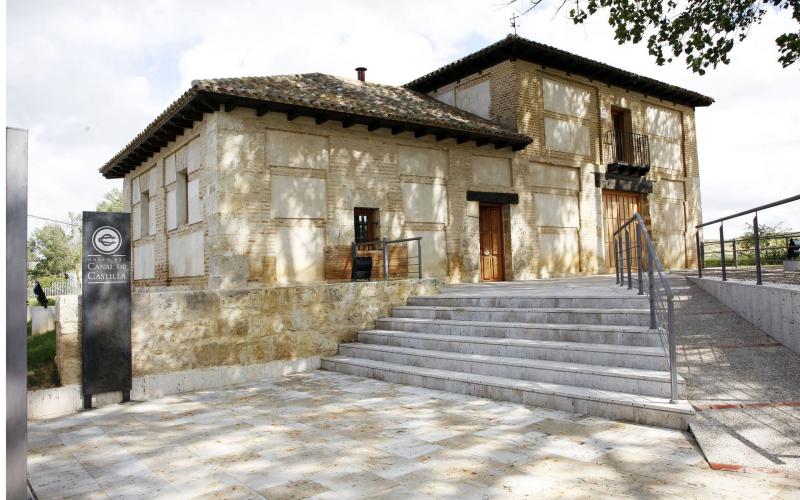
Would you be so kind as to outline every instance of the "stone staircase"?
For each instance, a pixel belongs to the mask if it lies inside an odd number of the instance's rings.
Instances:
[[[447,286],[440,295],[411,297],[407,305],[393,308],[392,317],[377,319],[375,329],[359,332],[357,342],[340,345],[338,356],[322,359],[322,368],[330,370],[393,382],[646,424],[685,429],[694,411],[686,401],[669,402],[670,381],[667,360],[660,335],[649,329],[648,298],[613,285],[613,277],[592,277],[557,280]],[[681,399],[686,386],[679,376],[678,386]]]

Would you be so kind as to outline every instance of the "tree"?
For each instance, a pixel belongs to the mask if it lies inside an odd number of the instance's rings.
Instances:
[[[67,279],[70,272],[80,273],[80,255],[79,240],[76,244],[73,230],[68,233],[59,224],[47,224],[35,230],[28,242],[28,254],[32,264],[29,268],[28,274],[31,279]]]
[[[707,0],[701,1],[651,0],[557,0],[559,12],[566,4],[572,5],[568,15],[575,24],[581,24],[602,10],[608,10],[608,22],[614,31],[614,38],[620,44],[631,42],[636,44],[646,39],[649,53],[655,57],[657,64],[662,65],[684,54],[687,67],[701,76],[709,66],[716,68],[719,63],[729,64],[728,54],[735,44],[744,41],[753,26],[760,24],[769,10],[780,11],[786,10],[791,11],[792,17],[800,25],[800,0],[765,0],[756,2],[744,0]],[[800,56],[800,26],[798,32],[781,33],[775,40],[780,54],[778,60],[784,68],[793,65]],[[529,0],[530,4],[522,13],[528,13],[540,5],[545,0]],[[511,5],[521,0],[510,0]]]
[[[97,204],[96,211],[105,212],[122,212],[123,208],[122,193],[118,188],[114,188],[106,193],[102,201]]]
[[[762,256],[762,260],[766,263],[780,263],[785,258],[788,247],[788,241],[791,234],[795,234],[782,220],[773,225],[759,223],[759,245]],[[745,224],[746,230],[737,241],[738,248],[744,253],[747,254],[754,251],[755,243],[753,224],[749,222]]]

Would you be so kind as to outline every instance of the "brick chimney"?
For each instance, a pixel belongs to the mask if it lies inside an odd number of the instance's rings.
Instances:
[[[367,69],[368,68],[362,67],[358,67],[355,69],[357,73],[357,77],[359,81],[365,82],[365,73]]]

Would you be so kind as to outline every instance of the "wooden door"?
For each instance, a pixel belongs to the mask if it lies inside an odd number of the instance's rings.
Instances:
[[[637,212],[640,210],[640,195],[631,193],[608,191],[603,190],[603,209],[604,231],[607,267],[611,270],[615,269],[614,244],[613,233],[625,222]],[[632,233],[631,238],[635,237]]]
[[[481,205],[479,214],[480,236],[480,252],[481,280],[486,281],[504,281],[503,234],[502,213],[501,206]]]

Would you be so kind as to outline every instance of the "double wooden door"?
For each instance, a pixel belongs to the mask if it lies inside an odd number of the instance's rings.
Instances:
[[[480,255],[481,281],[504,281],[503,229],[502,212],[502,207],[498,205],[481,205],[479,209],[480,241]]]
[[[614,270],[616,266],[614,252],[614,239],[613,234],[620,226],[636,213],[640,211],[640,194],[604,190],[602,198],[603,204],[603,213],[606,263],[609,270]]]

